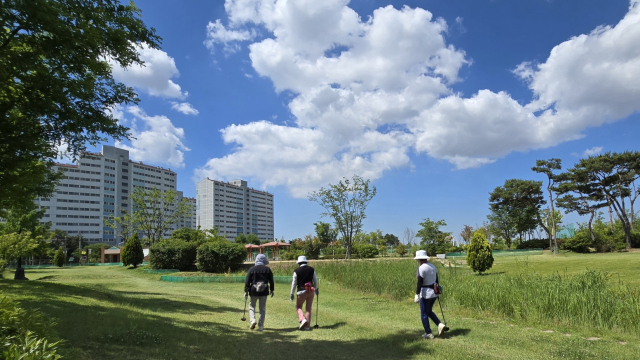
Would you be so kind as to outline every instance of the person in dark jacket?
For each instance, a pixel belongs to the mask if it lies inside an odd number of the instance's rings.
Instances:
[[[297,262],[300,266],[294,270],[290,298],[292,302],[294,299],[294,291],[296,292],[297,296],[296,308],[299,320],[299,329],[305,331],[310,331],[311,315],[312,307],[314,296],[319,294],[318,283],[317,277],[314,268],[307,265],[307,260],[305,256],[299,256]],[[306,300],[306,311],[303,312],[302,307]]]
[[[258,331],[263,331],[264,321],[266,313],[266,301],[268,295],[274,296],[274,284],[273,275],[271,269],[266,266],[269,262],[264,254],[260,254],[256,256],[255,265],[248,270],[245,281],[245,300],[250,295],[249,313],[250,317],[250,329],[253,330],[258,324]],[[255,310],[256,302],[258,302],[260,315],[257,323],[255,319]]]

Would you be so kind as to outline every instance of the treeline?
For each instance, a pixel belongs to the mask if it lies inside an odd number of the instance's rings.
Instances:
[[[561,248],[579,251],[590,249],[598,251],[618,251],[640,246],[634,203],[640,194],[638,183],[640,176],[640,153],[635,150],[621,153],[607,153],[582,159],[572,167],[563,171],[560,159],[538,160],[532,170],[545,176],[545,181],[510,179],[492,191],[489,198],[490,210],[486,227],[492,235],[510,247],[514,237],[521,241],[535,232],[544,234],[551,248],[556,251]],[[562,215],[560,211],[555,209],[562,209],[566,213],[576,213],[589,216],[589,220],[581,225],[575,236],[565,240],[558,237]],[[609,213],[608,226],[603,226],[605,220],[599,215],[604,208]]]

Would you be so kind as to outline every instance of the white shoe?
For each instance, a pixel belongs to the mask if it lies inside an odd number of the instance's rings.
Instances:
[[[430,333],[428,334],[426,333],[422,335],[422,338],[425,339],[434,339],[434,335]]]
[[[307,323],[307,321],[308,320],[304,319],[300,322],[299,329],[300,330],[302,330]]]
[[[312,328],[310,327],[305,327],[307,328],[303,328],[302,331],[312,331]]]
[[[440,323],[438,326],[438,335],[441,336],[443,332],[448,330],[448,328],[444,323]]]
[[[262,332],[264,330],[263,326],[259,326],[258,329],[259,332]]]
[[[253,330],[255,329],[257,323],[254,321],[252,321],[250,325],[250,329]]]

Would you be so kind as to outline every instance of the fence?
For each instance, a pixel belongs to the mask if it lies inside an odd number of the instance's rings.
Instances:
[[[544,250],[540,248],[538,249],[523,249],[505,250],[501,250],[493,251],[493,257],[500,256],[508,256],[531,255],[542,255]],[[452,253],[446,253],[446,257],[466,257],[466,252],[454,252]]]

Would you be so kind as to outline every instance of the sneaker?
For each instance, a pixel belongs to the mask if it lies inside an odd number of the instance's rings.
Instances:
[[[264,330],[263,326],[259,326],[258,329],[259,332],[262,332]]]
[[[300,322],[299,329],[302,330],[303,330],[303,329],[307,323],[307,321],[308,320],[304,319]]]
[[[300,330],[304,331],[312,331],[312,328],[311,327],[307,327]]]
[[[431,333],[426,333],[422,335],[422,338],[425,339],[434,339],[434,335]]]
[[[257,323],[255,321],[251,321],[250,328],[252,330],[256,329],[255,328]]]
[[[438,335],[441,336],[444,331],[448,331],[449,329],[444,323],[440,323],[438,326]]]

